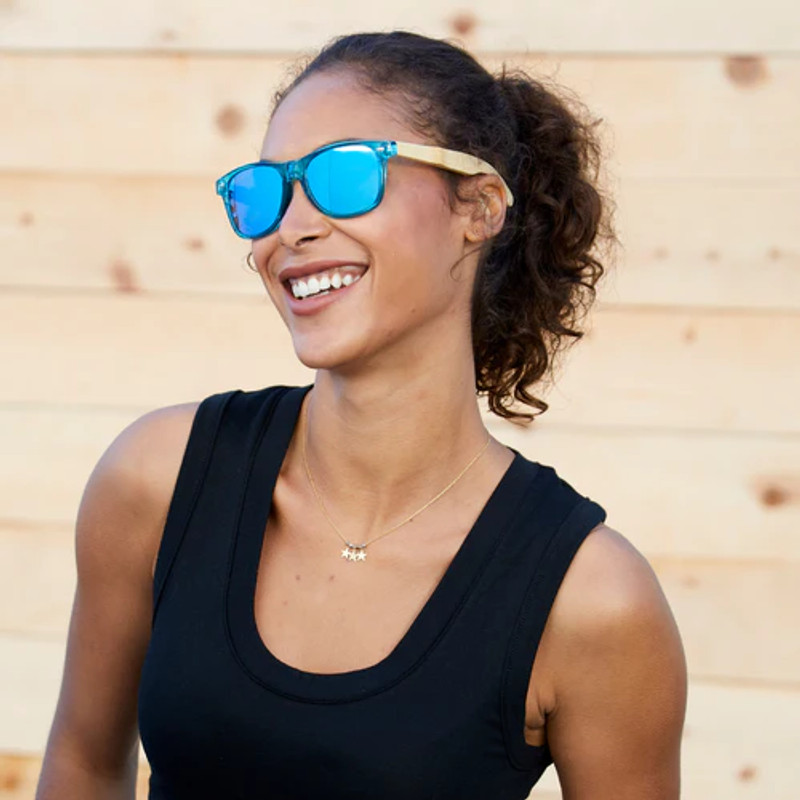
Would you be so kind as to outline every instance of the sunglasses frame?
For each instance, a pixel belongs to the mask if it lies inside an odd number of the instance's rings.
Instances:
[[[345,219],[364,215],[378,206],[383,199],[386,181],[386,164],[391,157],[400,157],[464,175],[491,174],[501,180],[508,207],[514,204],[513,194],[499,172],[487,162],[473,155],[437,146],[390,140],[370,140],[348,139],[326,144],[295,160],[280,162],[265,160],[247,163],[228,172],[216,181],[216,193],[222,198],[230,224],[237,236],[246,239],[257,239],[270,234],[278,228],[291,200],[293,183],[299,180],[309,200],[321,213],[336,219]],[[365,210],[347,214],[335,214],[322,207],[314,197],[307,183],[306,173],[308,165],[314,158],[326,151],[349,145],[366,145],[378,158],[380,169],[380,188],[375,203]],[[276,168],[282,178],[282,195],[276,219],[272,226],[254,235],[241,233],[235,220],[232,204],[231,182],[237,175],[246,170],[266,165]]]

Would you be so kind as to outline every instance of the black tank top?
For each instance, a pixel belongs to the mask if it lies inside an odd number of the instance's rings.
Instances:
[[[156,564],[152,633],[140,680],[138,714],[141,739],[151,767],[149,800],[523,800],[551,761],[547,747],[530,746],[524,739],[526,693],[537,645],[561,580],[582,540],[607,516],[603,508],[575,491],[552,468],[526,459],[514,449],[514,458],[418,616],[391,653],[373,666],[343,673],[317,674],[296,669],[274,657],[261,640],[253,611],[258,564],[273,490],[308,387],[277,386],[253,392],[233,391],[205,398],[197,410],[170,506]]]

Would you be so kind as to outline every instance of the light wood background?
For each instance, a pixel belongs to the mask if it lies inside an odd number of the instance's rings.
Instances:
[[[254,276],[244,268],[245,245],[230,233],[212,179],[258,153],[271,92],[294,57],[345,31],[402,27],[460,39],[492,67],[505,60],[560,79],[604,119],[624,250],[601,292],[588,335],[569,356],[555,389],[545,395],[552,408],[528,431],[491,417],[491,432],[534,459],[553,465],[571,484],[606,507],[609,521],[652,559],[685,637],[691,684],[683,758],[684,798],[797,798],[800,781],[800,213],[800,13],[790,0],[672,0],[433,2],[255,3],[176,0],[123,5],[85,0],[0,0],[0,490],[0,799],[32,798],[58,690],[74,584],[73,521],[83,485],[96,459],[120,429],[145,410],[222,390],[310,380]],[[550,769],[532,797],[558,798],[557,779]],[[146,765],[142,766],[139,797],[145,797]]]

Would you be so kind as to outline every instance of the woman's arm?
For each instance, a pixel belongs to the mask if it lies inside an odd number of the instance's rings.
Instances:
[[[544,692],[538,696],[540,707],[545,709],[547,738],[561,784],[564,800],[677,800],[680,792],[680,749],[686,702],[686,664],[678,631],[664,595],[649,564],[624,537],[603,524],[589,536],[578,551],[557,596],[542,641],[542,668]]]
[[[137,420],[117,437],[97,464],[87,484],[79,511],[76,529],[77,584],[68,636],[66,659],[60,693],[36,793],[36,800],[133,800],[138,759],[137,697],[140,672],[150,635],[152,604],[152,567],[192,421],[196,403],[157,410]]]

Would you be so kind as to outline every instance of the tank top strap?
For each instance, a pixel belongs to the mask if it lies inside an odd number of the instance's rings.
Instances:
[[[153,583],[153,612],[152,617],[154,621],[163,590],[184,537],[211,462],[212,453],[217,437],[224,411],[231,399],[240,390],[233,390],[205,397],[197,407],[169,506],[158,552]]]
[[[153,623],[167,582],[184,539],[213,462],[221,460],[225,462],[224,472],[231,477],[241,472],[241,466],[237,461],[252,449],[250,443],[255,430],[263,430],[267,426],[278,400],[292,387],[277,385],[256,391],[246,392],[236,389],[206,397],[198,406],[194,416],[167,514],[157,556],[153,587]]]
[[[590,532],[606,518],[606,511],[602,506],[576,491],[550,467],[543,467],[549,484],[545,493],[547,500],[538,510],[545,519],[544,525],[540,519],[536,524],[538,538],[542,535],[541,544],[534,549],[536,556],[529,572],[530,578],[522,596],[522,601],[508,641],[503,674],[501,696],[501,711],[509,758],[516,767],[525,771],[539,763],[542,748],[531,746],[524,740],[525,708],[532,667],[548,616],[564,577],[577,551]]]

